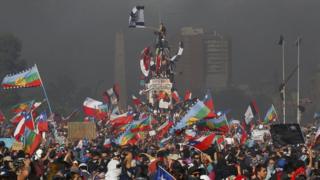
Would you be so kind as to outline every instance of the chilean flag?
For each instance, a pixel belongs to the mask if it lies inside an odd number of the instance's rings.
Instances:
[[[112,114],[110,117],[110,121],[109,122],[112,126],[116,127],[117,126],[121,126],[125,125],[129,123],[133,120],[133,113],[131,112],[127,112],[125,113],[124,113],[120,115],[116,115]]]
[[[48,130],[48,125],[47,116],[46,112],[42,112],[36,119],[37,125],[39,132],[47,132]]]
[[[205,96],[203,101],[206,106],[213,112],[214,112],[214,107],[213,98],[212,100],[211,92],[208,90]]]
[[[87,97],[84,102],[83,105],[83,110],[85,115],[88,116],[94,117],[101,120],[105,117],[107,116],[107,112],[102,111],[100,108],[103,104],[102,102],[95,100],[91,98]]]
[[[30,130],[34,130],[34,123],[33,118],[31,114],[32,113],[25,113],[23,114],[25,121],[25,126],[29,128]]]
[[[106,138],[103,145],[105,148],[110,148],[112,144],[111,145],[111,141],[110,138]]]
[[[203,151],[208,149],[211,145],[215,137],[215,133],[213,133],[207,136],[203,136],[194,140],[189,142],[188,145],[193,147],[199,150]]]
[[[20,138],[24,135],[25,127],[25,119],[23,118],[17,125],[13,135],[14,135],[14,138],[18,141],[20,141]]]

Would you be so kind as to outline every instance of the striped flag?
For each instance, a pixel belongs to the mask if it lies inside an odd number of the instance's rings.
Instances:
[[[95,118],[99,120],[103,120],[106,119],[107,115],[107,114],[106,110],[101,107],[103,107],[103,103],[99,101],[95,100],[91,98],[87,97],[84,102],[83,105],[83,109],[84,113],[86,116],[90,116]]]
[[[38,87],[42,85],[41,82],[39,73],[36,65],[33,66],[33,67],[24,71],[20,72],[16,74],[9,74],[5,76],[2,82],[2,86],[4,89],[21,88]]]
[[[15,130],[14,133],[14,138],[18,141],[20,141],[20,138],[24,135],[25,129],[25,119],[23,118],[17,125]]]
[[[229,127],[227,119],[225,114],[221,115],[220,117],[211,119],[204,119],[200,121],[198,121],[200,122],[196,124],[199,126],[205,126],[212,130],[217,130],[225,132],[229,131]]]
[[[32,101],[23,102],[13,106],[11,109],[11,112],[15,113],[19,113],[23,111],[29,111],[32,107],[34,103],[34,100],[30,100]]]
[[[214,140],[216,135],[214,134],[216,133],[212,133],[209,135],[205,136],[201,136],[201,137],[196,139],[189,142],[188,145],[193,147],[199,150],[203,151],[208,149],[212,144]]]
[[[25,151],[27,154],[32,155],[39,146],[41,142],[42,137],[41,134],[37,133],[36,132],[29,129],[30,128],[25,128],[25,134],[24,132],[25,142],[24,140]]]
[[[133,120],[133,113],[131,112],[127,112],[125,113],[124,113],[120,115],[116,115],[112,114],[110,117],[110,121],[109,122],[113,127],[117,127],[125,125],[129,123]]]
[[[47,116],[46,112],[42,112],[35,120],[37,125],[37,128],[39,132],[47,132],[48,130],[48,125]]]
[[[168,131],[174,123],[171,121],[169,120],[167,121],[161,125],[161,126],[157,128],[157,137],[158,139],[162,139],[163,137]]]
[[[268,124],[268,123],[276,121],[278,118],[274,105],[272,104],[268,111],[267,111],[266,115],[264,119],[264,124]]]
[[[189,126],[195,123],[201,119],[202,119],[207,116],[210,112],[210,108],[209,110],[207,106],[206,107],[202,101],[198,101],[195,105],[191,107],[191,108],[186,114],[174,127],[174,128],[170,130],[178,130],[183,128],[187,126]]]

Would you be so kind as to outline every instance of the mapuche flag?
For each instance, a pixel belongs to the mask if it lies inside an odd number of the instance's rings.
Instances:
[[[20,88],[37,87],[41,86],[42,84],[41,82],[39,73],[36,65],[33,66],[33,67],[27,70],[20,72],[16,74],[9,74],[5,76],[1,84],[4,89]]]
[[[42,140],[41,134],[37,133],[36,132],[31,130],[27,128],[25,128],[24,136],[25,140],[24,144],[25,148],[25,152],[29,154],[30,155],[32,155],[39,146],[41,143],[41,138]]]

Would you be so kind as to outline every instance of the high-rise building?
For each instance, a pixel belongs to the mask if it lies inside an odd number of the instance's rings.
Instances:
[[[185,27],[181,29],[180,39],[184,44],[184,53],[181,60],[177,64],[177,74],[176,79],[177,85],[180,89],[184,89],[188,88],[196,94],[203,94],[204,88],[207,88],[212,90],[219,91],[224,89],[228,87],[231,82],[232,73],[231,52],[231,39],[227,37],[221,35],[216,32],[207,32],[200,28]]]
[[[214,90],[221,90],[227,87],[231,81],[232,72],[231,53],[231,40],[228,38],[221,35],[216,32],[212,32],[210,33],[205,33],[203,37],[205,62],[205,87]]]
[[[126,71],[125,66],[126,68],[125,57],[125,51],[124,40],[124,36],[123,32],[117,32],[115,36],[115,60],[114,67],[115,65],[114,72],[114,82],[119,84],[120,86],[120,96],[119,105],[121,109],[126,109],[127,105],[127,96],[126,75]]]
[[[178,40],[183,42],[184,46],[184,51],[181,60],[177,61],[176,72],[177,72],[176,79],[176,85],[180,90],[184,90],[188,89],[195,94],[199,94],[202,93],[204,85],[204,54],[203,33],[204,33],[202,28],[195,29],[190,27],[186,27],[181,29],[181,34]],[[174,47],[173,45],[170,46]]]

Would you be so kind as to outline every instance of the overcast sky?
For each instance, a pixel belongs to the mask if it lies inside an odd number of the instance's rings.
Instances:
[[[170,36],[178,33],[181,27],[187,26],[200,27],[217,31],[231,36],[233,45],[232,53],[233,69],[233,81],[238,84],[258,85],[258,78],[262,81],[271,81],[277,73],[281,78],[281,48],[276,44],[280,34],[284,35],[288,43],[286,50],[286,58],[288,71],[295,66],[297,52],[294,43],[298,35],[302,35],[303,41],[301,52],[302,76],[303,86],[309,86],[311,77],[320,61],[320,35],[319,12],[320,0],[138,0],[134,1],[122,0],[34,0],[30,1],[12,0],[0,0],[0,32],[12,32],[22,41],[23,45],[22,57],[28,60],[29,64],[37,63],[45,81],[54,81],[57,76],[64,73],[84,86],[93,86],[102,81],[101,89],[112,86],[113,80],[114,40],[116,31],[124,31],[126,43],[126,57],[128,73],[127,80],[134,89],[138,88],[138,77],[140,73],[138,61],[138,55],[143,47],[150,44],[153,39],[153,34],[146,31],[127,28],[129,12],[134,5],[139,4],[145,5],[145,16],[147,25],[158,26],[159,19],[165,22]]]

